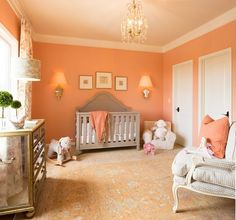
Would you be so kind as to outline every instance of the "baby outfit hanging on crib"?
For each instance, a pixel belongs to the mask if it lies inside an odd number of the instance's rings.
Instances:
[[[98,139],[98,142],[102,142],[106,137],[106,130],[108,119],[108,112],[106,111],[92,111],[94,112],[90,112],[91,122],[93,128],[94,128],[96,135]]]

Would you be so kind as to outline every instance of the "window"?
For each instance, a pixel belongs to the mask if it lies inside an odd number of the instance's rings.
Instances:
[[[11,78],[11,68],[12,58],[17,57],[18,51],[18,42],[4,26],[0,23],[0,91],[7,91],[11,93],[15,98],[17,94],[17,82]],[[6,116],[9,115],[8,107],[5,112]]]
[[[0,86],[0,90],[4,90],[11,91],[10,74],[10,67],[11,51],[11,47],[7,41],[0,36],[0,69],[1,75]]]

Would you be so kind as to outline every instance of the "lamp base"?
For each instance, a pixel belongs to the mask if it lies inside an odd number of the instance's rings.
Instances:
[[[58,86],[56,87],[54,92],[56,97],[57,97],[58,100],[60,100],[63,94],[63,90],[64,91],[62,87],[60,86]]]
[[[144,89],[143,92],[143,94],[144,98],[148,98],[149,96],[150,91],[148,89]]]

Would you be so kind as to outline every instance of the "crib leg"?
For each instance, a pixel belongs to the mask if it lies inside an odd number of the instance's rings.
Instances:
[[[82,151],[80,149],[76,149],[76,153],[74,154],[78,155],[82,154]]]

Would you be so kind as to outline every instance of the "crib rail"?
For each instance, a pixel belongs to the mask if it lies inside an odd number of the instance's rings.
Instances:
[[[89,112],[76,112],[76,148],[79,153],[80,150],[89,149],[106,148],[117,147],[136,146],[138,150],[140,147],[140,114],[136,112],[110,112],[108,116],[108,121],[106,131],[106,137],[100,143],[98,140],[95,132],[93,128],[92,129],[90,114]]]

